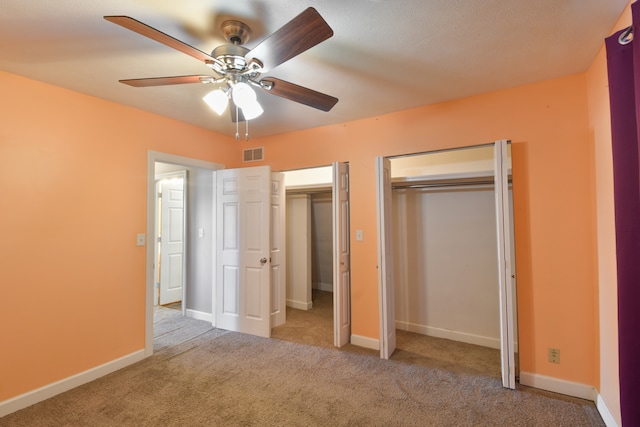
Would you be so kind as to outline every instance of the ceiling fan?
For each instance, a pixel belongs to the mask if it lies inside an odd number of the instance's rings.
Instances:
[[[338,102],[337,98],[285,81],[272,77],[261,78],[259,76],[331,37],[334,32],[314,8],[309,7],[260,43],[252,51],[242,45],[249,40],[251,33],[249,26],[238,20],[226,20],[221,25],[222,34],[229,43],[217,47],[208,54],[137,20],[127,16],[104,16],[105,19],[177,50],[204,62],[216,75],[195,75],[164,77],[118,80],[122,83],[136,87],[144,87],[196,83],[206,83],[215,84],[219,87],[204,97],[205,102],[220,115],[225,111],[230,99],[233,105],[230,109],[232,121],[236,123],[236,139],[239,139],[237,128],[239,121],[248,121],[260,115],[263,111],[256,99],[256,95],[252,87],[258,88],[265,92],[327,112]]]

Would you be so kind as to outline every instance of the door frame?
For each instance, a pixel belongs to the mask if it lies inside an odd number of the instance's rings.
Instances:
[[[496,216],[497,227],[496,234],[499,252],[498,261],[499,286],[498,295],[500,302],[501,357],[502,379],[504,388],[515,389],[515,362],[514,358],[515,344],[515,338],[513,310],[516,303],[513,293],[513,284],[510,280],[511,274],[510,256],[509,248],[505,246],[511,230],[504,230],[505,218],[500,217],[498,210]],[[456,150],[490,146],[494,148],[494,170],[496,198],[496,208],[500,210],[504,216],[508,211],[508,188],[508,184],[505,189],[503,178],[507,176],[506,163],[506,145],[511,142],[507,140],[497,140],[491,143],[471,146],[455,147],[448,149],[414,154],[425,154]],[[383,325],[389,321],[387,307],[379,303],[380,329],[380,338],[379,347],[383,358],[382,349],[386,346]],[[379,201],[378,206],[378,223],[379,245],[384,231],[380,213],[384,206],[382,187],[378,184],[376,194]],[[386,256],[384,247],[379,247],[379,262]],[[379,276],[379,296],[383,291],[383,283]],[[385,157],[376,157],[376,164],[384,159],[388,159],[395,156]],[[375,179],[380,180],[379,171]]]
[[[146,291],[145,296],[145,356],[151,356],[153,353],[153,325],[154,305],[153,301],[155,284],[154,269],[155,242],[153,242],[156,226],[157,228],[156,219],[155,198],[156,194],[155,185],[155,162],[174,164],[188,168],[194,167],[212,171],[223,169],[224,165],[203,160],[190,158],[172,154],[150,150],[147,151],[146,196],[146,229],[145,244],[146,248],[145,287]],[[215,229],[215,218],[212,218],[211,230]],[[190,225],[185,219],[186,229],[188,233]],[[190,257],[188,250],[185,256]]]
[[[350,259],[348,263],[348,272],[349,282],[347,286],[346,292],[341,293],[336,290],[336,268],[340,265],[339,256],[339,245],[335,245],[336,234],[335,223],[335,219],[331,219],[334,221],[332,233],[334,242],[333,247],[333,275],[334,279],[333,288],[334,296],[333,311],[333,327],[334,345],[339,348],[347,342],[351,342],[351,308]],[[339,190],[339,184],[336,177],[336,169],[339,167],[337,163],[343,163],[347,165],[347,173],[349,170],[349,162],[333,162],[331,164],[312,166],[291,170],[292,171],[310,170],[320,168],[332,168],[331,175],[331,182],[318,182],[295,186],[293,190],[295,194],[311,194],[319,191],[324,192],[324,191],[331,192],[332,208],[332,217],[335,217],[336,209],[336,194]],[[343,307],[347,311],[349,319],[349,333],[345,340],[344,334],[340,330],[340,323],[336,315],[336,311],[339,307]],[[349,253],[350,258],[351,233],[350,228],[350,204],[347,202],[347,222]],[[350,192],[350,178],[347,178],[347,192]],[[287,188],[286,177],[285,178],[285,188]],[[288,172],[286,169],[280,172]]]

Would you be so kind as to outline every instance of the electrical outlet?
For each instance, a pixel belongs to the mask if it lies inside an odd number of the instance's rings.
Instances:
[[[548,348],[548,360],[550,363],[554,363],[559,364],[560,362],[560,350],[557,348]]]

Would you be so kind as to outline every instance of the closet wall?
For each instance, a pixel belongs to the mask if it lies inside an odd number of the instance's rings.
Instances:
[[[332,197],[331,192],[312,193],[295,193],[287,194],[287,305],[294,308],[306,310],[312,308],[312,289],[316,289],[333,292],[332,225]]]
[[[499,309],[495,205],[493,188],[462,188],[450,189],[437,187],[426,189],[399,189],[393,191],[394,243],[396,328],[405,330],[493,347],[499,349]]]
[[[332,226],[332,193],[329,192],[311,194],[311,234],[312,268],[312,288],[324,291],[333,292],[333,249]]]
[[[306,311],[312,308],[311,276],[312,272],[311,227],[311,197],[307,194],[286,194],[286,210],[287,267],[286,286],[286,306]]]

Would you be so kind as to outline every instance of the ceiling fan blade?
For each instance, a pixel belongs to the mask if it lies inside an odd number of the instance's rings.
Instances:
[[[161,77],[151,78],[131,79],[119,80],[119,82],[135,87],[144,87],[157,86],[172,85],[196,83],[202,83],[202,79],[210,79],[210,76],[200,75],[192,75],[188,76]]]
[[[332,109],[334,105],[338,102],[338,99],[332,96],[321,93],[314,90],[272,77],[262,79],[260,83],[271,83],[271,89],[262,88],[265,92],[281,97],[327,112]]]
[[[210,55],[160,31],[141,22],[133,18],[126,16],[104,16],[104,19],[119,25],[125,28],[138,33],[144,36],[166,45],[199,60],[203,61],[213,59]]]
[[[246,55],[247,60],[256,59],[263,63],[263,72],[276,67],[281,64],[329,38],[333,35],[333,31],[326,22],[314,8],[309,7],[263,41]]]
[[[242,109],[238,108],[237,111],[234,104],[230,102],[229,108],[231,115],[231,119],[233,123],[240,122],[244,122],[245,120],[242,110]]]

